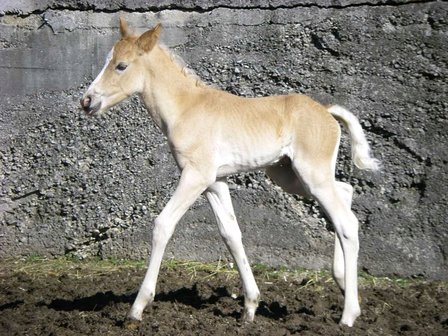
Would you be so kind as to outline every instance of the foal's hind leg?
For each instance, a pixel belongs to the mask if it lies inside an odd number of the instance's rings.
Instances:
[[[256,283],[243,247],[242,240],[242,235],[235,216],[227,184],[223,181],[218,181],[209,187],[205,194],[214,212],[218,225],[220,233],[229,251],[233,257],[237,265],[243,285],[243,289],[245,298],[245,310],[243,319],[249,322],[254,319],[255,311],[258,305],[259,295],[259,290]]]
[[[291,163],[288,159],[284,159],[280,164],[266,168],[267,175],[278,185],[284,190],[289,193],[296,194],[307,197],[309,195],[304,186],[292,168]],[[336,232],[335,237],[334,255],[332,271],[335,280],[342,292],[345,290],[345,269],[343,252],[340,240]],[[351,208],[353,189],[351,185],[343,182],[335,182],[340,196],[348,207]]]
[[[340,189],[341,185],[334,181],[333,170],[329,165],[314,166],[312,167],[294,162],[293,166],[299,177],[307,188],[312,196],[317,200],[329,217],[334,226],[341,248],[336,247],[335,249],[338,254],[336,257],[336,267],[338,272],[342,274],[339,269],[343,264],[344,272],[344,281],[338,284],[344,288],[344,308],[340,324],[352,326],[355,320],[360,314],[360,309],[358,300],[357,271],[357,262],[359,246],[358,233],[358,221],[351,210],[349,205]],[[341,249],[343,257],[341,259]],[[343,259],[343,263],[340,260]]]
[[[335,233],[335,238],[334,255],[332,271],[334,279],[343,293],[344,293],[345,289],[345,271],[344,256],[340,240],[337,233]],[[353,187],[347,183],[341,182],[335,182],[339,193],[348,208],[351,208],[352,199],[353,191]]]
[[[299,178],[292,168],[290,161],[285,159],[281,164],[269,167],[266,170],[267,175],[278,185],[284,190],[289,193],[296,194],[307,197],[310,196]],[[334,279],[341,290],[344,294],[345,288],[345,267],[343,250],[341,244],[338,234],[335,232],[335,238],[334,255],[332,271]],[[341,198],[345,203],[348,208],[351,208],[353,189],[351,185],[343,182],[335,182],[338,191]]]

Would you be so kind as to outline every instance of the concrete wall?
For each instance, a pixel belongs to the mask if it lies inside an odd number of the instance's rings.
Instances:
[[[355,185],[354,207],[361,223],[360,235],[361,241],[360,268],[375,274],[421,275],[433,278],[448,278],[447,173],[447,3],[442,1],[321,0],[271,1],[136,1],[23,1],[19,3],[8,0],[0,3],[0,124],[1,178],[0,203],[0,256],[25,255],[59,255],[70,253],[83,257],[89,256],[146,258],[149,253],[152,222],[174,190],[179,175],[164,140],[136,96],[99,118],[86,118],[78,108],[80,95],[102,67],[105,56],[118,36],[118,17],[122,15],[140,31],[161,21],[164,27],[162,40],[178,54],[207,82],[241,95],[251,96],[303,92],[325,103],[335,102],[347,107],[360,117],[376,156],[383,161],[383,172],[374,174],[353,169],[348,156],[350,149],[345,136],[337,168],[338,178]],[[321,268],[330,266],[333,238],[331,228],[314,202],[285,194],[271,183],[261,171],[228,178],[250,260],[269,264]],[[229,257],[219,238],[212,214],[204,199],[200,199],[181,222],[166,255],[184,259],[214,260]]]

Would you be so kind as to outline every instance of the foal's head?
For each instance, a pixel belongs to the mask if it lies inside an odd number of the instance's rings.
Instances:
[[[133,34],[129,29],[125,20],[120,17],[120,25],[121,39],[114,46],[107,56],[106,62],[102,70],[84,94],[80,102],[83,109],[87,114],[92,115],[98,112],[102,112],[115,105],[133,94],[142,92],[145,78],[143,68],[143,60],[150,55],[151,51],[157,42],[161,31],[161,26],[159,25],[139,36]]]

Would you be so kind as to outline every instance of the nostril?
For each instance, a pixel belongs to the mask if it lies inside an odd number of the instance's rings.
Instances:
[[[91,97],[89,96],[85,96],[87,97],[81,98],[80,103],[83,108],[88,108],[90,106],[91,102]]]

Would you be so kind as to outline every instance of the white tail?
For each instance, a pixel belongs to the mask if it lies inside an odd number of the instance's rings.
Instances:
[[[378,170],[380,167],[380,161],[374,158],[370,154],[370,148],[366,138],[363,130],[356,116],[343,107],[337,105],[333,105],[328,108],[328,110],[333,116],[342,121],[347,128],[350,134],[352,142],[352,159],[354,163],[359,169]]]

